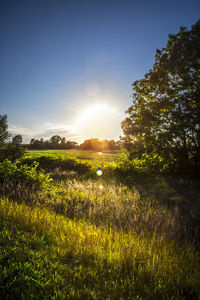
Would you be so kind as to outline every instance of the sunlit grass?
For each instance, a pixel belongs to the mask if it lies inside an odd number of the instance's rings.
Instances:
[[[116,159],[121,151],[117,151],[109,152],[110,151],[102,152],[97,152],[93,151],[83,150],[69,149],[71,150],[28,150],[26,153],[26,157],[30,157],[35,158],[43,156],[53,157],[65,159],[69,157],[75,157],[79,159],[88,161],[105,162],[110,162]]]
[[[28,288],[31,281],[33,296],[37,291],[39,286],[43,287],[41,297],[46,295],[45,286],[49,296],[59,292],[63,298],[71,293],[71,298],[82,298],[86,296],[90,299],[107,299],[112,298],[134,299],[138,294],[141,298],[160,299],[161,295],[165,295],[165,298],[184,299],[185,295],[198,295],[200,291],[198,283],[200,278],[199,257],[188,243],[179,246],[173,241],[166,240],[161,236],[143,234],[139,236],[133,231],[126,233],[109,228],[97,227],[85,221],[76,221],[56,214],[46,209],[36,208],[32,209],[25,205],[11,202],[6,199],[1,199],[0,205],[1,225],[3,232],[1,236],[1,263],[6,258],[10,263],[1,267],[1,279],[5,280],[6,275],[11,280],[9,288],[11,291],[27,293],[23,288],[16,285],[20,277]],[[16,255],[23,246],[27,250],[23,253]],[[45,268],[43,260],[47,263]],[[37,257],[40,258],[37,263]]]
[[[50,172],[52,180],[38,186],[36,183],[11,177],[5,178],[2,173],[0,188],[1,195],[0,206],[0,293],[2,299],[199,299],[200,295],[199,282],[200,278],[199,231],[199,191],[192,182],[155,178],[135,177],[133,172],[126,175],[125,170],[120,170],[117,160],[108,161],[78,158],[67,154],[62,154],[63,150],[57,150],[62,155],[45,151],[45,155],[32,151],[22,161],[22,165],[26,164],[31,165],[35,160],[39,162],[38,172]],[[83,155],[103,157],[97,153],[92,154],[83,150]],[[97,176],[96,172],[99,167],[102,171],[101,176]],[[29,167],[23,167],[22,170],[29,170]]]

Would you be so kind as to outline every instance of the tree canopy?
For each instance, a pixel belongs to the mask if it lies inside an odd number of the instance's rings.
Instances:
[[[15,160],[20,158],[24,155],[25,149],[22,147],[20,145],[22,141],[22,137],[21,135],[17,135],[12,139],[12,143],[8,143],[8,138],[12,135],[8,132],[8,128],[7,115],[0,115],[0,162],[6,160],[4,159]]]
[[[12,143],[18,145],[22,143],[22,135],[15,135],[12,139]]]
[[[130,115],[122,122],[122,127],[124,134],[124,142],[125,146],[132,155],[137,157],[146,154],[158,154],[171,165],[188,168],[192,167],[199,171],[200,167],[200,20],[190,28],[191,30],[181,27],[178,33],[174,35],[170,34],[166,47],[160,50],[156,50],[155,61],[152,69],[145,75],[143,79],[133,82],[133,103],[126,112]]]

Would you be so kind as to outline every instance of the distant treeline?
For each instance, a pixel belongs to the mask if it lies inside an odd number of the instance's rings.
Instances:
[[[31,139],[30,143],[28,146],[29,149],[74,149],[78,147],[78,146],[77,142],[71,141],[67,141],[65,137],[62,137],[58,135],[53,135],[49,140],[45,140],[42,138],[38,140],[39,139]]]
[[[83,150],[102,151],[112,151],[120,149],[121,144],[120,141],[115,142],[114,140],[110,140],[104,139],[106,140],[100,140],[97,138],[93,138],[85,140],[82,144],[78,145],[78,143],[73,141],[67,141],[65,137],[62,137],[58,135],[54,135],[48,140],[44,140],[42,137],[40,140],[36,139],[31,139],[30,143],[28,146],[29,149],[79,149]]]

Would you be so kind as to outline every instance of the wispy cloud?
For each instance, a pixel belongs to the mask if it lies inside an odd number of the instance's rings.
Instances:
[[[78,135],[74,133],[73,133],[69,130],[67,130],[63,128],[53,128],[49,129],[45,130],[47,131],[42,132],[35,136],[35,138],[45,138],[47,139],[54,135],[58,135],[57,134],[63,137],[63,136],[69,139],[74,138],[78,139]]]
[[[74,133],[70,126],[60,124],[46,123],[38,125],[33,129],[28,128],[23,126],[20,124],[13,124],[9,123],[9,132],[10,132],[12,136],[14,136],[18,134],[21,134],[23,138],[23,143],[29,143],[32,138],[39,139],[41,138],[48,139],[54,135],[59,135],[69,140],[79,141],[80,140],[80,136],[78,134]]]

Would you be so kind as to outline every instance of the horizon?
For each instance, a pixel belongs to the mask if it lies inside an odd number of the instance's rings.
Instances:
[[[47,139],[56,134],[79,143],[87,139],[96,137],[101,139],[118,140],[122,132],[120,124],[125,117],[125,112],[132,103],[132,83],[136,80],[140,80],[153,66],[156,49],[160,49],[165,46],[168,39],[168,35],[177,33],[181,26],[190,28],[199,18],[200,5],[199,1],[193,0],[189,3],[185,1],[170,1],[166,3],[144,1],[140,2],[132,1],[87,1],[67,2],[62,0],[56,3],[52,0],[36,1],[8,1],[0,3],[0,38],[2,46],[0,50],[0,92],[1,114],[7,114],[10,132],[14,135],[19,134],[23,136],[23,143],[29,143],[31,138],[38,139],[42,138]]]

